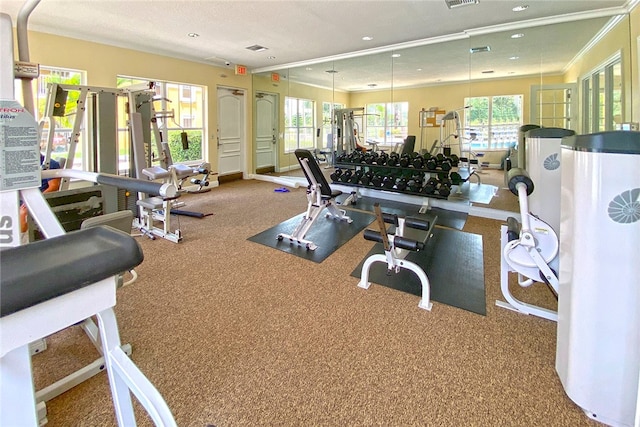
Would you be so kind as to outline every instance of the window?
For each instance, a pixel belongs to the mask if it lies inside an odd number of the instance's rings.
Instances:
[[[515,145],[518,140],[518,130],[523,123],[522,116],[523,95],[507,95],[503,96],[465,98],[465,105],[471,107],[464,110],[464,141],[469,142],[471,150],[505,150]]]
[[[391,145],[403,142],[408,133],[408,102],[399,102],[395,103],[366,104],[366,140],[372,140],[380,144]]]
[[[314,149],[314,102],[310,100],[286,97],[285,102],[285,152],[292,152],[299,148]]]
[[[154,108],[156,112],[163,112],[162,117],[157,120],[157,125],[164,141],[168,141],[172,159],[174,163],[191,162],[195,163],[200,162],[204,159],[204,148],[203,141],[206,134],[204,125],[205,121],[205,90],[202,86],[160,81],[155,81],[156,100],[154,102]],[[118,77],[118,88],[149,82],[149,79],[138,79],[126,77]],[[119,124],[119,138],[124,141],[128,141],[128,133],[126,123]],[[181,132],[186,132],[188,137],[188,149],[182,146]],[[152,149],[156,147],[155,140]],[[154,153],[157,159],[158,153]]]
[[[41,151],[46,152],[46,138],[50,129],[54,132],[53,138],[52,155],[54,159],[67,158],[79,92],[70,91],[66,100],[64,116],[54,117],[51,123],[44,120],[41,144]],[[45,113],[48,89],[50,83],[77,85],[83,84],[85,80],[85,73],[79,70],[55,68],[41,65],[39,78],[33,81],[33,89],[35,105],[37,110],[35,119],[41,123]],[[73,169],[83,169],[86,163],[83,159],[83,144],[78,144],[75,151]],[[16,80],[16,99],[23,99],[22,86],[19,80]]]
[[[589,75],[582,79],[583,124],[583,132],[588,133],[598,132],[612,130],[616,129],[616,124],[622,122],[622,74],[621,59],[619,54],[604,65],[595,70]]]
[[[328,143],[327,139],[330,134],[333,139],[332,130],[333,112],[338,109],[346,108],[344,104],[335,103],[323,102],[322,121],[323,121],[322,125],[323,137],[321,142],[321,146],[323,149],[328,148]]]

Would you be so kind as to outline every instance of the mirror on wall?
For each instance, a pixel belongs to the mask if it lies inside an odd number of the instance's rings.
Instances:
[[[465,130],[477,127],[475,145],[477,149],[490,148],[487,124],[480,116],[472,126],[464,114],[470,110],[467,102],[486,102],[477,98],[506,95],[520,99],[495,99],[489,101],[517,103],[522,122],[581,130],[581,111],[588,103],[580,97],[583,79],[617,52],[622,56],[620,65],[609,78],[615,94],[621,99],[617,120],[631,120],[631,74],[629,17],[623,16],[618,18],[604,17],[529,27],[491,33],[469,30],[468,36],[460,36],[446,41],[293,67],[277,72],[281,77],[279,83],[273,83],[271,72],[254,74],[254,92],[256,97],[277,95],[274,120],[278,125],[276,141],[277,153],[273,158],[272,173],[281,174],[298,167],[295,158],[290,153],[295,144],[312,146],[320,150],[328,149],[328,142],[336,131],[330,124],[333,119],[329,110],[342,106],[355,109],[368,105],[402,102],[408,102],[406,134],[416,135],[416,151],[430,150],[441,136],[438,127],[420,127],[420,110],[459,111]],[[255,157],[254,168],[260,174],[268,162],[258,138],[273,138],[268,129],[254,118]],[[364,142],[381,136],[366,133],[368,123],[373,129],[378,112],[364,110],[355,127]],[[294,109],[293,104],[285,106],[286,99],[295,100],[297,135],[292,134],[292,123],[285,123],[285,112]],[[311,99],[315,104],[315,116],[299,104]],[[510,137],[506,134],[496,137],[495,144],[503,146]],[[598,35],[607,27],[612,27],[603,37]],[[588,99],[597,100],[597,95],[591,92]],[[261,109],[255,115],[266,114]]]

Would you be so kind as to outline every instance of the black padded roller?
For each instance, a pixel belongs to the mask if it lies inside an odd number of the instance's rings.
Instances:
[[[369,229],[365,229],[364,232],[364,236],[365,240],[373,241],[375,242],[382,243],[383,241],[381,233],[377,231]]]
[[[430,222],[427,220],[425,220],[413,217],[406,217],[405,220],[405,226],[408,227],[421,230],[428,230],[430,226]]]
[[[385,223],[394,224],[392,225],[398,226],[398,216],[395,214],[386,213],[382,213],[382,216]]]
[[[517,184],[521,182],[525,184],[527,189],[527,195],[531,195],[534,190],[534,186],[533,182],[530,178],[526,170],[519,168],[512,168],[508,173],[507,180],[508,186],[511,192],[517,196],[518,194],[517,188]]]
[[[424,249],[424,243],[422,242],[411,239],[409,239],[399,236],[394,236],[393,241],[393,246],[397,248],[406,249],[412,251],[418,251]]]

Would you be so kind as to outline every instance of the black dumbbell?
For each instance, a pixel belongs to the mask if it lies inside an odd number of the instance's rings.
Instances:
[[[340,181],[344,182],[348,182],[353,174],[352,170],[350,169],[346,169],[342,174],[340,177]]]
[[[459,185],[463,183],[464,181],[461,176],[458,172],[451,172],[450,175],[450,179],[453,185]]]
[[[425,166],[427,170],[435,170],[437,166],[437,162],[435,158],[433,157],[431,157],[425,161]]]
[[[450,195],[451,191],[451,187],[445,184],[441,183],[437,186],[437,189],[438,195],[445,197],[447,197]]]
[[[363,176],[364,172],[362,169],[358,169],[360,170],[355,171],[355,173],[350,177],[349,182],[353,184],[358,184],[360,180],[361,177]]]
[[[372,183],[374,187],[382,187],[383,179],[383,177],[379,174],[375,174],[371,180],[371,184]]]
[[[383,182],[382,184],[383,188],[388,189],[394,188],[393,187],[395,183],[395,178],[391,176],[386,176],[383,178]]]
[[[402,191],[404,191],[407,187],[408,183],[406,178],[405,177],[401,177],[397,179],[396,178],[396,183],[395,185],[397,190]]]
[[[364,173],[360,179],[360,183],[365,186],[367,186],[371,185],[371,181],[373,177],[373,172],[369,171],[368,171]]]
[[[447,171],[451,170],[452,166],[452,163],[450,159],[448,158],[444,158],[440,164],[441,169],[445,171]]]
[[[422,183],[422,178],[418,176],[413,176],[408,182],[408,187],[409,191],[414,192],[419,192],[421,191],[423,182]]]
[[[337,168],[334,172],[330,174],[330,177],[333,182],[338,182],[340,177],[341,176],[343,171],[341,169]]]
[[[403,154],[400,158],[399,162],[399,166],[402,167],[408,167],[411,162],[411,160],[408,154]]]
[[[423,193],[428,194],[434,194],[436,189],[438,185],[438,180],[432,177],[427,181],[422,190]]]
[[[458,156],[455,154],[451,154],[449,157],[451,161],[451,163],[453,167],[457,167],[460,160]]]
[[[418,157],[414,157],[412,163],[413,167],[417,169],[423,169],[424,167],[424,159],[420,156],[416,156]]]

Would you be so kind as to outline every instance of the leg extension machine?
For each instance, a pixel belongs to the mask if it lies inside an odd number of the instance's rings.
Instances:
[[[556,233],[550,225],[535,216],[528,211],[528,196],[534,191],[534,184],[524,169],[515,168],[510,170],[507,177],[509,189],[519,198],[519,202],[522,225],[513,217],[508,218],[507,225],[501,225],[501,289],[506,302],[496,300],[496,305],[526,314],[534,315],[557,322],[557,312],[552,310],[525,303],[514,297],[509,290],[509,273],[514,272],[518,274],[518,284],[526,288],[535,282],[542,282],[547,284],[557,298],[558,288],[558,277],[559,241]]]
[[[370,288],[369,271],[374,262],[383,262],[387,264],[388,271],[396,273],[402,268],[413,271],[420,280],[422,288],[422,297],[419,303],[420,308],[431,311],[432,307],[430,300],[430,286],[428,278],[422,268],[413,262],[404,259],[409,251],[418,251],[425,248],[424,242],[404,237],[404,228],[408,227],[427,231],[427,239],[431,234],[434,221],[430,222],[415,218],[400,218],[396,215],[384,214],[380,211],[380,206],[376,203],[374,207],[380,231],[365,229],[364,234],[364,239],[382,243],[386,254],[375,254],[366,259],[362,269],[361,279],[357,286],[366,289]],[[387,234],[387,229],[385,223],[395,224],[396,229],[394,234]]]

